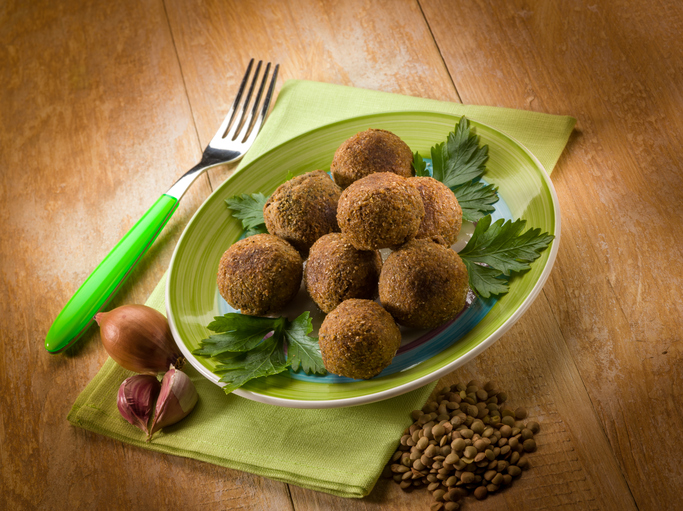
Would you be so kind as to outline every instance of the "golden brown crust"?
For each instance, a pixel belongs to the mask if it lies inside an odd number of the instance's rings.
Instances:
[[[218,270],[217,281],[220,294],[230,306],[248,315],[265,315],[281,310],[294,298],[300,287],[303,269],[303,260],[297,251],[285,241],[271,234],[259,234],[238,241],[229,248],[221,258]]]
[[[425,215],[419,228],[416,238],[431,238],[435,236],[441,236],[449,247],[455,243],[462,225],[462,210],[454,194],[446,185],[431,177],[414,177],[409,180],[416,186],[422,198],[425,211]]]
[[[409,147],[397,136],[389,131],[377,129],[368,129],[353,136],[344,142],[336,151],[330,169],[335,182],[344,189],[355,181],[373,173],[382,172],[391,172],[404,177],[410,177],[412,173],[412,164],[413,156]]]
[[[294,246],[305,258],[312,244],[320,237],[331,232],[339,232],[336,218],[337,204],[342,190],[334,182],[327,173],[321,170],[317,170],[293,178],[280,185],[266,203],[264,207],[264,220],[269,233],[279,236]]]
[[[390,314],[375,302],[369,300],[351,299],[343,302],[326,317],[319,331],[319,342],[324,365],[331,373],[356,379],[368,379],[374,377],[389,365],[400,345],[401,339],[400,331]]]
[[[364,251],[358,250],[339,233],[332,233],[319,238],[311,248],[304,272],[304,281],[309,294],[323,312],[328,313],[345,300],[352,298],[373,299],[378,296],[378,282],[382,264],[381,257],[378,251]]]
[[[379,286],[380,299],[384,307],[399,324],[410,327],[425,329],[438,327],[456,316],[465,306],[468,289],[468,274],[466,268],[456,251],[425,239],[412,241],[390,254],[384,263],[380,277]]]
[[[399,246],[415,237],[425,213],[420,193],[410,180],[392,173],[384,173],[372,174],[355,182],[342,193],[338,203],[337,219],[343,234],[358,250],[374,250]]]

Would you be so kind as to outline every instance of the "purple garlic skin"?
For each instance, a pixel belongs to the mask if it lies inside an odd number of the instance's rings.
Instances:
[[[150,431],[148,435],[148,442],[155,432],[166,426],[174,424],[186,417],[194,408],[198,400],[198,395],[194,386],[191,380],[188,376],[171,365],[169,370],[164,376],[161,385],[161,390],[156,405],[156,413],[151,425]]]
[[[135,375],[124,380],[119,388],[117,400],[117,406],[123,418],[149,435],[148,424],[154,410],[154,403],[160,393],[161,385],[155,377],[150,375]]]

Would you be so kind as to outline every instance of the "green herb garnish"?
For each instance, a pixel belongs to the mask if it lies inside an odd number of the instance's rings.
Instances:
[[[554,238],[551,234],[541,232],[540,228],[532,228],[522,233],[527,221],[521,219],[514,221],[500,219],[492,223],[491,215],[487,215],[478,221],[471,239],[468,243],[459,253],[468,270],[470,287],[484,298],[507,293],[509,289],[508,281],[512,272],[521,272],[530,269],[529,264],[538,258]]]
[[[309,312],[305,311],[291,323],[288,323],[288,327],[283,331],[287,342],[288,350],[288,358],[291,362],[291,366],[294,371],[298,371],[301,369],[308,374],[314,374],[325,375],[327,372],[323,363],[317,338],[309,336],[313,329],[311,320],[309,316]]]
[[[289,367],[296,371],[302,370],[308,374],[326,374],[317,339],[308,335],[313,329],[309,311],[305,312],[291,322],[284,317],[274,318],[249,316],[236,313],[230,313],[214,318],[207,328],[217,334],[200,341],[200,346],[192,354],[211,357],[219,363],[214,371],[221,376],[220,381],[226,384],[224,391],[229,393],[253,379],[281,373]],[[285,356],[285,344],[288,349]],[[270,337],[265,336],[272,332]]]
[[[256,234],[267,233],[263,213],[263,209],[268,199],[261,193],[254,193],[250,195],[243,194],[230,198],[225,201],[233,216],[241,220],[245,233],[246,237]]]
[[[471,222],[476,222],[482,218],[495,210],[494,204],[499,200],[497,193],[497,186],[490,184],[485,184],[481,182],[470,182],[456,188],[457,192],[456,197],[462,210],[463,219],[467,220]]]
[[[521,272],[530,269],[529,264],[539,257],[541,253],[555,237],[538,229],[530,229],[522,233],[525,224],[524,220],[509,221],[499,220],[492,224],[490,213],[496,209],[492,206],[499,200],[496,186],[479,181],[486,169],[485,165],[488,159],[488,145],[479,146],[479,137],[473,132],[467,119],[463,116],[445,141],[431,148],[432,176],[446,185],[453,191],[461,207],[464,219],[476,223],[475,231],[467,246],[458,253],[468,269],[470,287],[483,298],[508,293],[509,287],[508,282],[512,272]],[[413,161],[413,167],[417,176],[430,176],[427,164],[416,151]]]
[[[418,152],[414,152],[414,159],[412,165],[415,171],[415,175],[421,177],[430,177],[430,173],[427,169],[427,164]]]
[[[431,148],[432,170],[432,177],[443,183],[453,191],[462,209],[464,220],[475,222],[495,209],[492,205],[498,201],[497,188],[493,185],[487,185],[480,182],[480,177],[484,174],[486,169],[485,164],[488,159],[488,145],[479,146],[479,137],[473,132],[467,119],[463,116],[455,127],[454,131],[449,133],[446,141],[438,144]],[[430,176],[427,164],[420,155],[414,152],[413,166],[416,176]]]
[[[463,116],[455,127],[455,131],[448,134],[446,142],[438,144],[431,148],[431,152],[433,172],[433,177],[452,189],[481,177],[485,171],[485,164],[488,159],[488,145],[479,146],[479,137],[471,131],[469,121]]]

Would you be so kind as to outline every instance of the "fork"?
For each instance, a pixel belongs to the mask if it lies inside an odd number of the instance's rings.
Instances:
[[[267,114],[275,86],[279,65],[275,65],[265,97],[261,102],[272,63],[267,63],[251,110],[249,104],[259,77],[263,61],[258,62],[241,109],[239,108],[255,61],[251,58],[234,102],[220,127],[203,152],[200,162],[177,180],[169,190],[158,199],[117,244],[90,275],[67,303],[54,321],[45,339],[45,346],[48,352],[57,353],[66,349],[82,337],[94,320],[94,315],[105,307],[127,278],[175,211],[179,201],[195,180],[206,170],[212,167],[241,159],[254,142]]]

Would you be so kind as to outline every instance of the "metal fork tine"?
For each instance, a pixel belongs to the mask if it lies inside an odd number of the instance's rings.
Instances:
[[[261,82],[257,95],[253,103],[253,105],[248,117],[243,126],[241,131],[238,136],[238,141],[244,142],[246,140],[251,128],[253,124],[253,120],[259,108],[266,82],[270,71],[271,63],[269,62],[266,66]]]
[[[254,59],[252,58],[249,63],[240,85],[237,95],[234,101],[222,123],[220,127],[217,131],[212,140],[212,142],[225,136],[232,121],[237,108],[239,104],[253,66]]]
[[[235,140],[237,131],[241,129],[247,116],[249,109],[248,109],[255,86],[257,84],[263,61],[259,61],[253,76],[249,90],[240,111],[239,120],[234,123],[228,135],[231,140]]]
[[[260,128],[267,114],[274,91],[279,68],[279,64],[276,64],[274,68],[273,73],[261,111],[255,122],[251,132],[248,138],[244,143],[250,145],[253,143],[260,130]]]

